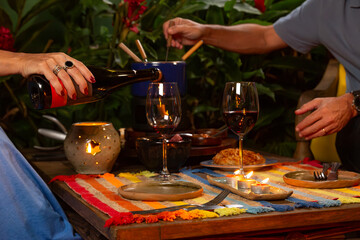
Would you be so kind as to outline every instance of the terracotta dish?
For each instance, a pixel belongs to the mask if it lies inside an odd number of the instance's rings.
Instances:
[[[292,172],[286,173],[283,177],[284,182],[290,185],[306,188],[315,188],[322,189],[320,188],[329,189],[342,188],[355,186],[359,184],[360,180],[360,174],[354,172],[344,171],[339,171],[338,180],[315,181],[313,174],[313,171],[296,171]]]
[[[198,197],[202,195],[203,191],[202,187],[196,184],[189,182],[178,181],[170,182],[152,181],[147,182],[142,182],[134,183],[122,186],[118,189],[118,193],[122,196],[128,199],[137,200],[160,201],[176,201]]]

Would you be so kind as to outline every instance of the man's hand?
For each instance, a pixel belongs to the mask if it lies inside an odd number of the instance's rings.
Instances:
[[[168,21],[163,24],[163,32],[165,36],[166,39],[168,39],[169,35],[172,35],[172,40],[171,45],[174,47],[181,49],[183,48],[183,45],[193,45],[200,40],[203,34],[204,29],[204,25],[197,23],[187,19],[178,18],[174,18]],[[170,21],[174,21],[174,25],[175,26],[169,27],[169,23]]]
[[[339,97],[321,98],[317,98],[305,104],[299,109],[295,111],[295,114],[300,115],[305,113],[309,111],[314,111],[297,125],[295,129],[299,134],[299,136],[304,138],[308,140],[318,137],[334,133],[339,131],[348,123],[350,119],[357,115],[356,110],[352,106],[353,94],[348,93]]]

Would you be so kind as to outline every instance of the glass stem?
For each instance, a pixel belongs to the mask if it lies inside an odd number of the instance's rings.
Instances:
[[[239,174],[243,176],[245,175],[245,173],[243,167],[243,136],[239,136],[239,168],[240,172]]]
[[[163,137],[163,145],[162,143],[163,149],[163,168],[161,174],[162,175],[170,175],[170,172],[168,171],[167,162],[167,141],[166,137]]]

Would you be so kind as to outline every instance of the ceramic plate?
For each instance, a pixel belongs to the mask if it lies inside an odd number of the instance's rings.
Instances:
[[[162,201],[175,201],[193,198],[198,197],[202,195],[203,191],[202,187],[194,183],[181,181],[166,182],[156,181],[151,181],[147,182],[142,182],[134,183],[122,186],[118,189],[118,193],[122,196],[129,199],[136,200]]]
[[[239,166],[229,165],[218,165],[213,163],[213,160],[206,160],[208,161],[204,161],[200,162],[200,165],[204,167],[215,168],[220,169],[225,171],[229,171],[239,169]],[[252,165],[244,165],[243,167],[245,171],[257,170],[262,168],[269,167],[274,165],[279,161],[272,159],[266,159],[266,161],[264,164]]]
[[[330,189],[350,187],[358,185],[360,181],[360,174],[354,172],[344,171],[339,171],[339,176],[338,180],[314,181],[313,171],[295,171],[293,172],[289,172],[284,174],[283,178],[284,182],[290,185],[307,188],[326,188]]]

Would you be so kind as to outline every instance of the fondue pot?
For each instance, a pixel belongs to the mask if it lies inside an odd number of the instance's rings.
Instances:
[[[181,96],[185,96],[187,87],[186,82],[186,72],[185,68],[186,64],[185,61],[156,61],[152,62],[135,62],[130,65],[133,70],[139,70],[152,68],[156,68],[160,69],[163,75],[162,82],[177,82],[179,90]],[[133,96],[140,97],[146,97],[149,84],[149,80],[144,82],[141,82],[132,84],[131,89]]]

